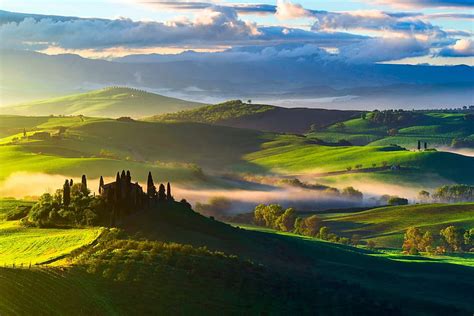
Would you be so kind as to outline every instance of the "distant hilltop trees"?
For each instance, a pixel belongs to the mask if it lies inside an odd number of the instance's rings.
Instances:
[[[81,176],[81,182],[75,184],[72,179],[66,179],[62,188],[57,190],[54,194],[44,193],[32,208],[29,217],[24,220],[24,224],[42,227],[95,225],[114,226],[124,221],[128,215],[149,209],[158,210],[163,206],[175,202],[171,190],[171,183],[161,184],[156,188],[151,172],[149,171],[146,191],[136,182],[132,182],[131,172],[124,170],[117,172],[115,182],[106,183],[101,175],[99,182],[98,195],[92,194],[89,189],[86,175]],[[184,205],[191,207],[185,200],[181,200]]]

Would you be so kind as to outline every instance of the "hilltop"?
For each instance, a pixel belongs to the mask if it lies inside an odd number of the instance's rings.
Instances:
[[[201,103],[192,102],[164,96],[136,89],[121,87],[111,87],[84,93],[26,103],[0,108],[0,113],[8,114],[27,115],[80,115],[102,117],[112,117],[112,118],[124,116],[137,117],[141,117],[192,108],[202,105]]]
[[[311,129],[311,125],[315,124],[318,126],[327,126],[359,116],[362,111],[349,111],[303,108],[286,108],[261,104],[252,104],[244,103],[239,100],[235,100],[213,105],[205,106],[194,109],[181,111],[181,112],[159,115],[146,119],[150,121],[175,121],[196,122],[267,131],[286,133],[305,133]]]

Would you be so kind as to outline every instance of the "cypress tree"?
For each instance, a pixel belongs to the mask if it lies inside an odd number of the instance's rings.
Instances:
[[[121,193],[120,180],[120,176],[119,172],[117,172],[115,186],[115,202],[118,202],[121,198]]]
[[[171,192],[171,186],[169,182],[168,181],[167,186],[166,197],[168,201],[173,201],[174,199]]]
[[[158,200],[161,201],[165,201],[166,199],[166,193],[165,186],[162,184],[160,184],[158,194]]]
[[[23,132],[23,136],[26,137],[27,136],[26,131],[26,130],[24,127]]]
[[[100,176],[99,184],[99,188],[98,190],[99,194],[102,194],[102,190],[104,186],[104,181],[102,176]]]
[[[74,186],[73,185],[73,179],[70,179],[69,184],[70,187]]]
[[[87,186],[87,182],[86,175],[82,175],[81,184],[81,192],[85,195],[87,195],[88,191]]]
[[[63,188],[63,203],[66,208],[69,206],[71,200],[70,193],[70,186],[68,180],[65,180],[65,182]]]
[[[422,141],[418,140],[418,150],[421,150],[421,142]]]
[[[426,151],[427,147],[427,142],[424,142],[424,148]]]
[[[149,198],[154,198],[156,194],[156,187],[155,187],[151,172],[150,171],[148,175],[147,186],[147,194]]]

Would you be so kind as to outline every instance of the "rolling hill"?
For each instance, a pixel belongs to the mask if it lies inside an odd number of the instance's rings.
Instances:
[[[421,228],[423,231],[430,230],[434,235],[438,234],[440,229],[444,228],[450,225],[454,225],[466,228],[474,227],[474,203],[462,203],[460,204],[423,204],[404,206],[397,206],[378,208],[350,214],[339,214],[325,216],[324,224],[339,233],[349,236],[356,234],[367,240],[374,240],[380,246],[395,248],[400,248],[403,242],[403,235],[409,227],[414,226]]]
[[[247,230],[233,227],[200,215],[180,203],[174,203],[165,207],[137,214],[127,219],[121,226],[121,230],[107,229],[91,248],[89,239],[83,241],[83,247],[70,253],[66,260],[54,263],[58,268],[48,266],[27,268],[0,267],[0,294],[4,299],[0,300],[0,312],[7,315],[27,311],[32,314],[55,313],[74,310],[79,314],[124,313],[154,314],[159,313],[190,314],[211,314],[234,313],[257,314],[265,313],[274,314],[296,312],[302,315],[314,314],[314,310],[325,311],[329,314],[416,314],[420,313],[461,315],[472,310],[472,285],[474,281],[473,269],[469,267],[425,260],[415,257],[402,262],[377,256],[371,251],[306,238]],[[57,253],[69,248],[68,241],[49,237],[47,246],[31,251],[31,256],[42,256],[56,243]],[[50,229],[25,228],[15,234],[20,245],[34,235],[46,237],[50,234]],[[3,232],[6,226],[0,226],[0,242],[7,237]],[[29,254],[24,246],[18,256]],[[65,236],[71,234],[68,229],[62,229]],[[54,235],[61,233],[61,229],[54,229]],[[88,229],[83,229],[84,236],[88,234]]]
[[[309,177],[324,176],[328,181],[335,176],[357,176],[356,182],[375,177],[385,182],[431,187],[455,182],[470,184],[474,179],[472,166],[474,158],[445,152],[429,151],[420,152],[404,150],[396,146],[342,146],[338,144],[321,144],[305,136],[268,133],[252,130],[189,122],[161,122],[123,121],[82,117],[30,117],[0,116],[0,133],[7,136],[0,139],[0,157],[4,163],[0,171],[0,180],[16,171],[58,173],[80,176],[86,168],[92,177],[113,173],[117,170],[129,169],[135,174],[145,176],[148,170],[156,171],[160,177],[178,181],[202,179],[202,174],[198,167],[204,168],[205,173],[240,172],[251,172],[261,174],[305,175]],[[33,134],[46,131],[53,136],[35,140]],[[395,171],[387,170],[391,165],[401,165],[401,170]],[[22,138],[25,125],[28,138]],[[57,135],[60,130],[64,130],[61,135]]]
[[[114,118],[124,116],[137,117],[141,117],[170,112],[201,106],[203,104],[168,97],[136,89],[119,87],[111,87],[80,94],[72,95],[56,98],[4,107],[0,107],[0,113],[6,114],[27,115],[78,115],[102,117],[110,117]]]
[[[312,124],[319,126],[328,126],[340,121],[344,121],[360,115],[361,111],[348,111],[302,108],[286,108],[267,105],[242,103],[244,102],[237,100],[214,105],[204,106],[199,108],[172,113],[154,116],[146,120],[152,121],[173,121],[196,122],[259,130],[266,131],[286,133],[304,133],[310,130]]]
[[[333,125],[321,130],[317,132],[310,133],[309,136],[327,141],[337,141],[343,139],[347,140],[355,145],[384,145],[395,144],[409,148],[415,148],[419,139],[428,143],[429,147],[450,146],[454,139],[474,139],[474,125],[472,121],[465,119],[465,113],[446,113],[438,111],[430,112],[418,112],[415,119],[405,124],[395,127],[397,131],[396,135],[390,136],[386,133],[393,127],[386,124],[378,124],[367,119],[359,118],[351,119],[343,122],[344,126],[338,125]]]

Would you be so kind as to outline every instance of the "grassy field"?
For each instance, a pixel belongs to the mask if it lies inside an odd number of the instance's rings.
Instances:
[[[86,247],[71,258],[73,266],[60,269],[49,268],[39,269],[0,268],[0,295],[7,299],[0,300],[0,312],[7,315],[25,312],[32,314],[60,314],[67,309],[73,313],[112,314],[136,312],[143,314],[156,313],[176,313],[181,314],[198,313],[218,314],[223,312],[252,314],[266,312],[271,313],[298,311],[298,314],[313,314],[315,309],[326,310],[330,313],[383,313],[379,306],[396,306],[408,314],[463,314],[472,310],[474,273],[472,267],[416,257],[395,258],[395,254],[380,254],[365,250],[286,234],[235,228],[195,213],[179,204],[129,218],[122,226],[123,232],[103,239],[94,247]],[[88,245],[95,237],[98,230],[18,228],[17,222],[2,223],[2,231],[15,230],[6,234],[0,234],[0,249],[13,248],[23,260],[34,258],[38,261],[65,253],[81,245]],[[1,262],[12,260],[9,252],[0,254]]]
[[[474,133],[474,126],[472,122],[464,120],[464,114],[458,113],[434,113],[425,113],[413,123],[399,128],[397,136],[388,136],[387,133],[390,127],[359,118],[350,120],[344,122],[345,127],[341,128],[335,125],[329,127],[319,132],[311,133],[310,136],[322,139],[326,141],[337,141],[341,139],[345,139],[356,145],[372,145],[377,146],[395,144],[412,149],[416,148],[418,140],[426,141],[430,147],[445,146],[449,146],[454,138],[470,138]]]
[[[112,87],[80,94],[50,99],[28,103],[5,108],[0,108],[0,113],[27,115],[79,115],[107,117],[115,117],[126,116],[139,117],[148,116],[187,109],[199,106],[203,104],[163,96],[135,89]]]
[[[36,202],[32,201],[29,201],[19,200],[12,198],[1,198],[0,196],[0,221],[4,220],[8,213],[15,210],[18,207],[30,207]]]
[[[462,203],[460,204],[424,204],[404,206],[396,206],[372,209],[367,211],[349,214],[328,214],[324,215],[324,224],[334,231],[341,235],[350,236],[357,234],[367,240],[374,240],[379,247],[401,248],[404,233],[409,227],[414,226],[421,228],[423,231],[430,230],[433,234],[437,235],[440,229],[452,225],[468,228],[474,227],[474,203]]]
[[[185,122],[123,122],[114,120],[82,117],[44,117],[30,118],[7,116],[0,116],[0,126],[4,126],[1,132],[6,136],[0,139],[0,159],[6,162],[0,171],[0,181],[17,171],[55,173],[76,176],[87,170],[91,177],[115,173],[116,170],[131,169],[142,181],[148,170],[156,172],[159,179],[178,181],[203,181],[198,166],[210,173],[234,172],[279,173],[296,175],[303,174],[309,177],[322,173],[327,183],[345,178],[374,179],[384,182],[426,186],[456,182],[470,184],[474,179],[473,158],[445,152],[418,152],[405,150],[392,146],[325,146],[316,144],[304,136],[267,133],[252,130]],[[53,137],[41,140],[22,139],[23,128],[29,136],[41,130],[56,134],[62,125],[66,130],[61,137]],[[384,165],[401,165],[403,169],[395,172],[380,169]],[[356,170],[355,165],[361,165],[360,170]],[[352,171],[346,172],[350,166]],[[330,172],[338,174],[324,174]]]
[[[28,228],[21,226],[18,221],[8,221],[4,222],[0,222],[0,266],[16,264],[19,265],[39,264],[52,259],[60,257],[76,249],[92,242],[97,238],[101,230],[98,228],[76,229],[44,229]]]
[[[367,174],[368,178],[378,173],[380,179],[390,182],[398,182],[394,179],[400,176],[413,183],[422,181],[432,174],[456,182],[473,183],[474,175],[474,158],[443,152],[418,152],[405,150],[392,146],[362,146],[336,147],[315,145],[308,143],[302,138],[298,141],[294,139],[290,141],[281,138],[274,141],[265,143],[260,151],[248,154],[244,157],[250,162],[268,170],[279,171],[285,173],[299,173],[314,174],[340,171],[345,172],[349,166],[356,172],[355,165],[362,165],[362,168],[382,167],[385,161],[387,166],[398,165],[402,167],[402,171],[387,171]],[[365,176],[362,172],[361,177]]]

